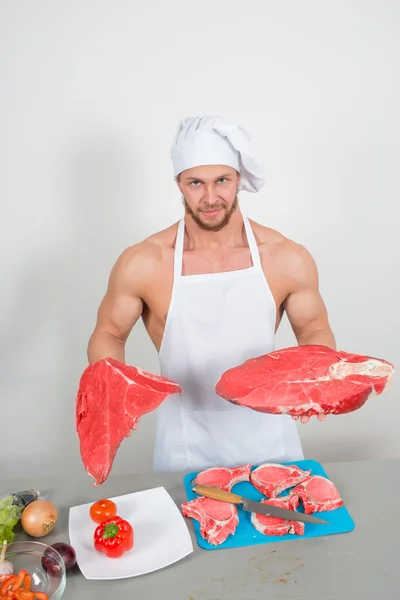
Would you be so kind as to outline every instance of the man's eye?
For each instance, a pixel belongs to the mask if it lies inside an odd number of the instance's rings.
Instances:
[[[220,177],[219,182],[223,183],[227,181],[227,179],[225,178],[221,178]]]
[[[197,187],[199,187],[195,184],[200,184],[200,182],[198,181],[192,181],[191,184],[192,186]]]

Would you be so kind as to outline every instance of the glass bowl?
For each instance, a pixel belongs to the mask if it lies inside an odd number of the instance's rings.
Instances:
[[[60,555],[55,549],[44,543],[32,541],[20,541],[9,544],[7,547],[5,558],[13,564],[14,568],[14,574],[18,574],[22,568],[32,575],[32,581],[31,590],[43,592],[47,594],[49,600],[59,600],[62,596],[64,592],[66,584],[66,573],[64,561]],[[50,558],[52,565],[51,573],[44,568],[42,562],[42,558],[45,552]]]

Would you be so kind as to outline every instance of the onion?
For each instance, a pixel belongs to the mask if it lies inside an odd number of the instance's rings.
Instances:
[[[58,521],[58,513],[54,504],[47,500],[41,500],[39,499],[29,504],[24,510],[21,517],[21,523],[22,527],[27,534],[33,537],[43,537],[50,533]]]
[[[45,552],[42,558],[42,564],[45,570],[50,574],[55,576],[60,575],[61,570],[58,561],[52,553],[52,548],[58,552],[64,562],[66,571],[68,572],[72,570],[76,564],[76,553],[72,546],[66,543],[58,542],[51,545]]]

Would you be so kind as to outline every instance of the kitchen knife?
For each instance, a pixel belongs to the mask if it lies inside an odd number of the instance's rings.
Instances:
[[[244,498],[236,494],[212,486],[200,484],[195,484],[192,489],[194,493],[214,499],[241,505],[244,510],[260,514],[268,515],[288,520],[298,521],[312,523],[327,524],[328,522],[324,520],[296,511],[291,510],[278,507]]]

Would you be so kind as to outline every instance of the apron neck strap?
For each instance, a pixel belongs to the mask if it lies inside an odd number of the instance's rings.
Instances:
[[[178,227],[175,247],[174,258],[174,278],[175,280],[181,277],[182,271],[183,257],[184,235],[185,228],[184,221],[183,217],[179,222]]]
[[[254,266],[258,269],[262,269],[261,261],[257,244],[254,234],[249,221],[247,217],[243,215],[243,219],[247,238],[251,254],[252,261]]]

